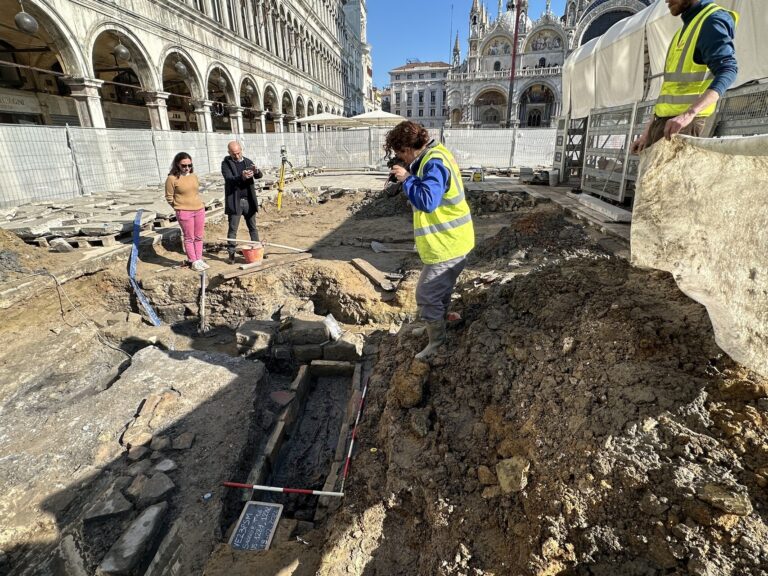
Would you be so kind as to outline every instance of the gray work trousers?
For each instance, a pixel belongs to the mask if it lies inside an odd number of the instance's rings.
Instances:
[[[466,255],[440,263],[424,265],[416,289],[416,299],[420,318],[427,322],[439,321],[445,318],[451,299],[451,295],[457,279],[466,266]]]

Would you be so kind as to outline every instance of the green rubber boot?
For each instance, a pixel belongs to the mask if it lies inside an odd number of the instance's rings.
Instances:
[[[428,345],[420,352],[414,357],[419,360],[425,360],[431,356],[445,343],[447,338],[446,333],[446,325],[445,320],[437,320],[439,321],[427,322],[426,325],[426,329],[429,339]]]

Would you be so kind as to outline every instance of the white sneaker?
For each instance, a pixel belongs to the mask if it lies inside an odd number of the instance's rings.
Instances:
[[[193,262],[192,261],[191,268],[194,270],[200,272],[205,270],[205,263],[201,260],[197,260]]]
[[[208,270],[210,267],[210,265],[206,262],[201,260],[200,263],[201,261],[204,270]]]

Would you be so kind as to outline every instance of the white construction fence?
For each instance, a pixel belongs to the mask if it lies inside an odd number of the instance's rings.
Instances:
[[[118,190],[157,185],[164,181],[176,152],[189,152],[197,173],[218,172],[229,141],[240,140],[246,155],[260,167],[277,168],[281,163],[280,149],[285,145],[289,160],[296,169],[311,166],[345,170],[373,168],[384,169],[386,162],[383,146],[388,128],[373,128],[285,133],[239,134],[140,130],[18,125],[0,125],[0,208],[32,202],[65,199],[101,191]],[[505,169],[517,166],[551,165],[555,148],[555,129],[519,129],[453,130],[431,131],[431,136],[443,142],[455,155],[461,168],[482,167]]]

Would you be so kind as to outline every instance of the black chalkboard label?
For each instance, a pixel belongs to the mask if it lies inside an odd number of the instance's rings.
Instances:
[[[233,548],[239,550],[268,550],[282,512],[283,505],[263,502],[249,501],[245,506],[239,518],[236,526],[229,540],[229,545]]]

